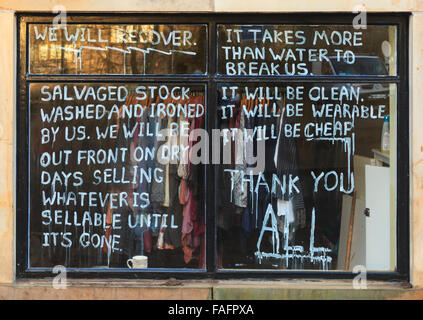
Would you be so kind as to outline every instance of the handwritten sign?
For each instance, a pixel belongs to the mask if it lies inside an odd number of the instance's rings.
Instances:
[[[187,141],[192,129],[204,127],[205,107],[205,87],[201,85],[186,85],[143,83],[134,84],[90,83],[32,83],[30,87],[31,98],[30,107],[31,120],[30,153],[30,218],[32,266],[52,266],[56,260],[67,266],[92,267],[97,265],[123,267],[122,259],[127,259],[137,254],[147,254],[154,250],[180,250],[183,236],[191,236],[193,229],[186,226],[186,201],[201,208],[202,196],[197,194],[204,188],[199,181],[203,178],[195,173],[195,166],[181,160],[187,158],[191,145]],[[190,211],[190,216],[199,226],[205,222],[202,210]],[[154,249],[143,236],[147,231],[154,240]],[[181,189],[190,194],[191,198],[183,201],[179,195]],[[159,260],[157,267],[178,267]],[[149,267],[156,266],[152,260]],[[196,184],[196,192],[191,189]]]
[[[29,29],[30,52],[29,67],[29,72],[35,74],[206,74],[207,27],[203,25],[77,25],[69,24],[63,27],[46,24],[30,24]]]
[[[292,83],[243,83],[231,82],[219,86],[219,97],[217,122],[222,132],[222,153],[230,146],[232,162],[220,167],[218,182],[219,188],[218,226],[221,231],[220,248],[224,268],[291,268],[328,270],[336,267],[332,263],[336,255],[334,248],[339,236],[339,220],[341,209],[342,194],[351,195],[355,189],[353,155],[371,156],[371,149],[380,147],[380,136],[384,118],[390,111],[391,104],[390,95],[395,87],[387,84],[343,84],[329,83],[325,84],[311,83],[304,84]],[[243,241],[242,245],[237,246],[238,240],[231,235],[240,228]]]
[[[396,85],[385,81],[341,81],[343,76],[371,76],[380,78],[397,75],[396,27],[369,25],[365,32],[350,25],[217,25],[217,47],[208,48],[209,31],[206,24],[70,24],[63,26],[28,23],[28,73],[38,75],[43,81],[29,83],[29,190],[30,266],[35,267],[51,267],[58,264],[68,267],[127,268],[127,260],[137,255],[147,255],[148,268],[205,268],[205,167],[214,164],[216,221],[218,268],[301,269],[333,270],[336,257],[343,195],[351,195],[356,189],[354,155],[372,157],[372,149],[379,149],[383,122],[395,109]],[[46,78],[55,75],[120,75],[119,81],[100,80],[51,81]],[[128,75],[174,75],[174,81],[135,81]],[[216,73],[198,83],[191,75],[207,75],[207,65],[216,62]],[[215,96],[215,114],[209,115],[206,98]],[[208,116],[216,117],[216,127],[205,130]],[[282,76],[303,77],[308,81],[280,81]],[[318,82],[314,76],[327,76],[331,81]],[[208,61],[210,51],[215,49],[216,61]],[[205,80],[218,88],[216,93],[204,84]],[[275,77],[261,82],[263,76]]]
[[[395,59],[394,55],[395,41],[395,28],[389,27],[369,26],[365,33],[350,26],[312,26],[264,25],[260,26],[218,25],[218,32],[219,45],[218,52],[218,73],[223,75],[240,76],[294,76],[329,75],[335,76],[370,75],[395,75]]]

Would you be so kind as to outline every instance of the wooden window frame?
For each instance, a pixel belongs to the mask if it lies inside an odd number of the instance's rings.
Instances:
[[[367,25],[391,24],[397,26],[397,76],[273,76],[257,77],[217,75],[217,24],[247,24],[330,25],[351,24],[354,17],[351,13],[322,14],[317,12],[313,14],[277,14],[273,13],[259,14],[172,14],[168,13],[140,14],[115,13],[117,14],[67,13],[67,23],[130,24],[208,24],[207,75],[35,75],[27,73],[28,53],[28,23],[51,23],[54,15],[50,13],[17,13],[17,57],[16,160],[16,279],[39,279],[53,277],[52,268],[38,269],[28,268],[29,202],[28,190],[29,165],[28,160],[29,148],[29,84],[40,82],[78,82],[82,80],[88,83],[109,82],[132,83],[141,81],[146,82],[179,82],[203,84],[207,85],[206,108],[209,115],[216,115],[217,84],[224,82],[245,82],[282,83],[290,82],[305,83],[317,82],[326,83],[340,82],[369,83],[395,83],[397,87],[397,133],[403,132],[408,134],[397,134],[397,174],[396,203],[397,233],[396,262],[397,272],[367,272],[367,280],[402,281],[409,282],[410,268],[409,239],[410,225],[410,181],[409,150],[410,142],[408,57],[409,57],[408,33],[409,13],[367,14]],[[103,269],[72,268],[67,270],[67,277],[72,278],[85,278],[106,279],[110,278],[133,279],[164,279],[172,277],[179,279],[236,279],[257,278],[268,279],[291,278],[352,279],[357,274],[347,271],[283,270],[258,270],[254,271],[234,270],[217,270],[216,261],[216,219],[217,213],[214,198],[214,165],[208,164],[205,170],[206,179],[204,208],[206,216],[206,268],[198,270],[171,269],[138,271],[123,268]],[[207,131],[215,127],[215,116],[208,116],[206,122]]]

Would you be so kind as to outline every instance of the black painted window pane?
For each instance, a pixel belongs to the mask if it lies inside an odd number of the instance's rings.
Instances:
[[[277,83],[238,83],[232,82],[218,85],[218,99],[217,126],[221,133],[220,146],[220,164],[216,172],[217,220],[217,245],[218,269],[244,269],[351,270],[359,264],[372,271],[395,270],[395,237],[396,117],[396,84],[287,83],[282,85]],[[384,143],[390,140],[390,150],[381,151]],[[370,208],[370,218],[364,215],[366,206]],[[383,131],[384,124],[391,124],[390,129]],[[356,219],[349,221],[353,211]]]
[[[204,166],[191,164],[186,160],[194,142],[189,142],[188,137],[192,130],[205,127],[205,85],[198,84],[155,83],[116,83],[31,83],[30,88],[30,128],[29,225],[30,267],[52,267],[62,265],[71,268],[127,268],[127,260],[139,255],[148,257],[148,268],[205,268]]]
[[[68,24],[61,28],[48,24],[29,24],[29,74],[130,74],[205,74],[207,70],[206,54],[207,50],[207,26],[203,25],[116,25],[80,24],[76,25]]]
[[[219,75],[242,76],[317,76],[321,75],[340,76],[355,76],[359,75],[376,76],[396,75],[396,26],[380,26],[370,25],[365,29],[356,29],[351,25],[312,26],[298,25],[218,25],[218,71]]]

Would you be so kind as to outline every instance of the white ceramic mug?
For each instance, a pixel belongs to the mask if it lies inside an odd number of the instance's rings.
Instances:
[[[138,256],[134,256],[130,259],[127,260],[128,269],[129,268],[147,268],[148,264],[148,258],[149,257],[140,255]]]

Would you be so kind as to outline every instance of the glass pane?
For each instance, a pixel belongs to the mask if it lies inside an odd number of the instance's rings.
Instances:
[[[207,70],[206,56],[207,48],[207,25],[159,25],[155,24],[147,25],[80,24],[76,25],[69,24],[61,28],[48,24],[29,24],[29,73],[36,74],[205,74]]]
[[[61,265],[71,268],[128,268],[127,264],[139,268],[204,268],[205,261],[204,176],[204,166],[190,163],[187,156],[197,140],[188,138],[193,130],[205,126],[205,85],[195,85],[160,83],[136,83],[130,84],[108,83],[85,84],[81,83],[31,83],[30,88],[30,213],[30,226],[29,235],[31,267],[50,267]]]
[[[394,270],[396,253],[395,223],[396,193],[396,84],[313,83],[305,84],[221,83],[218,88],[217,139],[220,161],[216,173],[217,221],[217,247],[218,269],[275,269],[351,270],[360,264],[373,271]]]
[[[356,29],[351,25],[314,26],[292,25],[218,25],[218,73],[222,75],[264,76],[277,75],[289,75],[310,76],[314,75],[337,76],[345,76],[366,75],[377,76],[396,75],[396,26],[367,26],[367,29]]]

